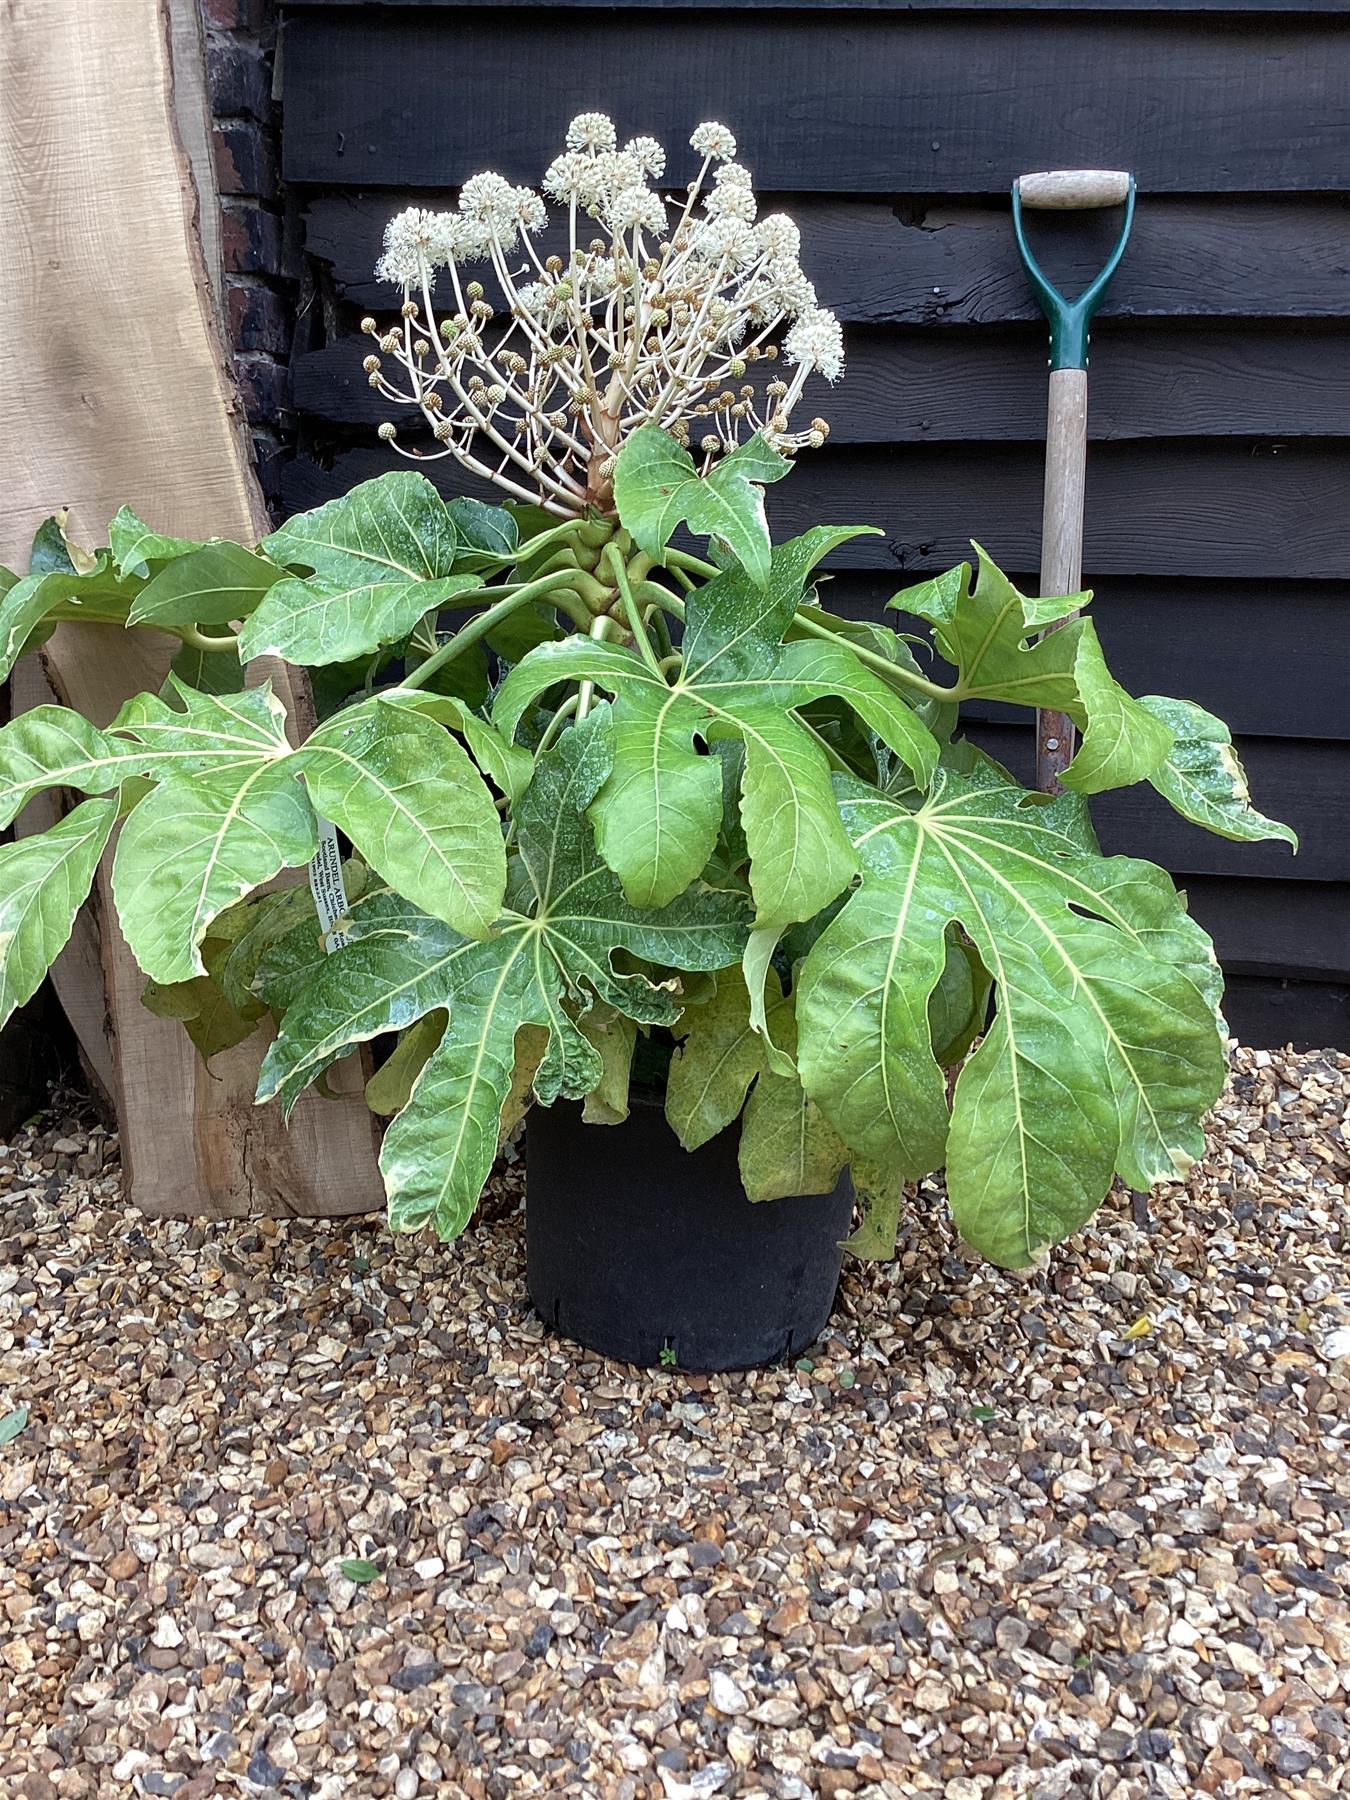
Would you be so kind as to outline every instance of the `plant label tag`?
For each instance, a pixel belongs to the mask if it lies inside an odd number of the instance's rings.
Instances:
[[[351,941],[347,933],[333,930],[334,922],[346,913],[348,904],[343,878],[337,829],[332,822],[321,817],[318,821],[319,849],[309,865],[309,880],[323,935],[326,950],[330,953]]]

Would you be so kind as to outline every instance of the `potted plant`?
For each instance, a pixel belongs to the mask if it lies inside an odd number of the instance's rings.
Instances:
[[[532,1293],[547,1319],[607,1351],[711,1367],[756,1361],[805,1341],[824,1324],[856,1195],[855,1252],[890,1254],[905,1182],[944,1166],[953,1218],[972,1247],[1002,1265],[1025,1265],[1087,1220],[1117,1174],[1138,1188],[1185,1174],[1225,1074],[1220,977],[1211,946],[1163,870],[1098,850],[1085,797],[1146,780],[1188,819],[1230,838],[1293,837],[1252,810],[1226,728],[1192,702],[1128,695],[1108,672],[1090,616],[1045,632],[1089,597],[1025,598],[986,556],[896,595],[895,611],[927,622],[943,674],[903,630],[833,616],[815,588],[820,561],[867,526],[825,524],[771,545],[763,495],[829,428],[795,419],[807,380],[842,376],[841,332],[801,272],[791,220],[762,219],[724,127],[698,127],[699,174],[679,207],[660,199],[661,147],[585,114],[543,182],[565,216],[565,238],[547,255],[545,201],[489,173],[466,182],[453,213],[404,212],[390,224],[381,270],[405,292],[399,323],[371,333],[370,381],[417,413],[416,461],[447,455],[507,492],[505,506],[443,496],[417,468],[386,475],[286,524],[255,548],[163,538],[123,510],[97,555],[75,550],[52,520],[0,603],[2,668],[61,616],[93,617],[176,632],[184,648],[164,692],[135,696],[106,730],[61,707],[39,707],[0,732],[0,821],[46,787],[87,795],[46,833],[0,849],[0,1011],[27,998],[62,945],[116,825],[113,895],[151,1005],[182,1020],[205,1056],[273,1020],[258,1096],[286,1106],[357,1044],[393,1046],[371,1080],[392,1226],[456,1237],[470,1220],[503,1136],[533,1103],[527,1218]],[[978,697],[1066,711],[1082,736],[1060,796],[1035,795],[954,733],[960,701]],[[245,686],[250,661],[275,654],[312,670],[322,718],[298,746],[268,686]],[[468,275],[477,264],[497,284],[499,308]]]

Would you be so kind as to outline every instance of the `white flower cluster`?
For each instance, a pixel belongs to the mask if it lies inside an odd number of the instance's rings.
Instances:
[[[667,166],[664,148],[651,136],[636,136],[620,147],[609,116],[591,111],[572,120],[563,151],[544,172],[543,190],[566,214],[566,236],[548,256],[538,240],[550,223],[544,198],[492,171],[467,179],[453,212],[406,209],[390,221],[376,273],[405,291],[400,323],[383,333],[372,318],[362,326],[401,366],[407,387],[395,386],[374,354],[365,363],[371,385],[392,400],[419,408],[440,448],[510,492],[564,515],[611,507],[614,458],[628,433],[651,420],[712,460],[757,430],[785,454],[823,443],[829,427],[820,418],[793,432],[789,422],[810,373],[837,382],[844,369],[842,331],[801,268],[799,229],[784,213],[760,218],[750,172],[737,161],[734,135],[720,123],[702,123],[689,139],[702,164],[681,200],[666,199],[655,189]],[[471,271],[485,263],[501,298],[495,307]],[[780,350],[791,375],[774,377]],[[600,235],[587,237],[583,219],[595,220]],[[379,433],[389,443],[398,435],[390,422]]]

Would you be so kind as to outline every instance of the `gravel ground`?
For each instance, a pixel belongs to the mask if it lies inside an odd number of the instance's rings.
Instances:
[[[144,1220],[121,1205],[115,1145],[68,1107],[0,1155],[0,1537],[0,1792],[7,1796],[386,1796],[813,1797],[1150,1796],[1350,1793],[1350,1422],[1350,1309],[1343,1120],[1350,1057],[1239,1051],[1204,1164],[1144,1206],[1123,1192],[1043,1273],[1019,1279],[970,1262],[924,1196],[895,1264],[849,1271],[833,1328],[795,1368],[712,1378],[632,1371],[544,1337],[525,1304],[517,1171],[503,1177],[504,1217],[474,1228],[455,1250],[389,1237],[376,1222],[192,1224]]]

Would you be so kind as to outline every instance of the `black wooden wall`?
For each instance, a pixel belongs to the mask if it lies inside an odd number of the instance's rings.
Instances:
[[[1132,167],[1141,190],[1135,236],[1093,339],[1086,570],[1108,656],[1129,687],[1191,696],[1232,723],[1259,805],[1296,825],[1303,849],[1228,844],[1187,825],[1141,788],[1106,797],[1097,808],[1104,845],[1157,858],[1182,880],[1229,973],[1229,1022],[1251,1043],[1350,1044],[1350,462],[1350,207],[1350,21],[1340,0],[1124,2],[1109,9],[1050,0],[794,5],[465,5],[436,0],[289,0],[284,8],[283,175],[300,210],[317,286],[292,371],[302,444],[282,483],[288,508],[310,507],[393,463],[373,434],[382,411],[361,375],[357,317],[393,299],[370,275],[385,218],[411,194],[438,196],[483,166],[535,185],[576,110],[611,111],[622,135],[651,130],[671,149],[670,182],[688,179],[688,131],[710,116],[731,125],[760,192],[801,221],[807,272],[848,325],[849,375],[820,401],[834,433],[769,500],[776,531],[785,536],[814,520],[881,523],[887,533],[839,552],[833,599],[865,614],[917,574],[961,560],[974,536],[1033,591],[1039,539],[1045,340],[1014,254],[1006,194],[1018,171],[1051,166]],[[1067,281],[1096,267],[1107,229],[1082,216],[1043,222],[1046,262]],[[970,733],[1025,774],[1031,734],[1006,708],[973,709]]]

